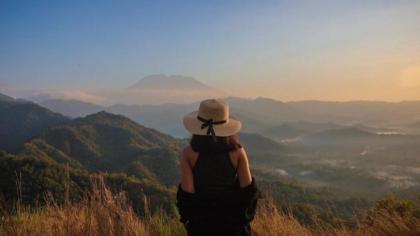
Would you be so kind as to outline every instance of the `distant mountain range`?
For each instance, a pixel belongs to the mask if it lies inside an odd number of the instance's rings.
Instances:
[[[325,130],[312,134],[303,137],[303,142],[308,143],[312,143],[312,145],[319,145],[323,144],[328,145],[332,145],[338,142],[344,143],[344,145],[350,145],[350,142],[356,140],[366,141],[368,140],[370,141],[375,138],[379,138],[380,135],[366,131],[357,127],[343,127],[341,128],[329,129]]]
[[[320,131],[343,127],[344,126],[333,123],[316,123],[305,121],[298,121],[296,122],[286,122],[280,125],[271,127],[267,129],[261,131],[261,133],[268,137],[272,138],[279,141],[284,140],[290,139],[294,139],[302,136],[318,132]]]
[[[249,132],[257,132],[278,139],[295,137],[310,131],[303,122],[312,123],[319,126],[323,124],[333,124],[337,126],[350,126],[358,124],[373,128],[377,128],[388,131],[405,132],[412,130],[418,132],[417,128],[408,124],[414,124],[420,120],[420,101],[402,102],[355,101],[343,102],[315,101],[314,100],[287,102],[261,97],[250,99],[229,96],[223,92],[207,85],[192,77],[177,75],[168,75],[158,74],[144,77],[132,85],[124,88],[117,88],[101,92],[95,96],[103,98],[108,106],[102,106],[91,103],[73,100],[48,99],[43,101],[37,101],[40,105],[70,117],[82,117],[103,110],[113,113],[124,115],[147,126],[178,137],[185,137],[187,134],[181,125],[182,115],[197,108],[199,101],[212,97],[224,97],[230,105],[232,114],[243,121],[244,131]],[[281,131],[281,135],[275,133],[277,128]]]
[[[79,117],[83,117],[90,114],[96,113],[105,109],[104,107],[92,103],[75,100],[52,99],[50,99],[39,102],[40,105],[58,113],[74,118]]]
[[[366,129],[377,132],[406,132],[417,131],[413,125],[420,120],[420,102],[402,102],[398,103],[380,102],[325,102],[317,101],[283,102],[265,98],[248,99],[232,97],[225,98],[231,107],[231,114],[243,122],[243,130],[247,132],[260,133],[276,139],[293,138],[300,135],[310,133],[324,129],[336,128],[346,126],[362,126]],[[70,117],[80,117],[103,110],[117,114],[121,114],[147,126],[178,137],[184,137],[188,135],[182,126],[182,118],[185,114],[198,108],[198,102],[190,103],[168,103],[157,105],[134,105],[118,104],[106,107],[99,106],[94,104],[77,101],[49,100],[40,104]]]
[[[181,90],[185,91],[200,90],[210,90],[214,89],[210,87],[197,80],[192,77],[178,75],[174,75],[168,76],[161,74],[146,76],[136,83],[130,86],[129,89],[144,90]]]

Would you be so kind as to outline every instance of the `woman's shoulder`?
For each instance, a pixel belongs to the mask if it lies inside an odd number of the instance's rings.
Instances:
[[[240,159],[241,158],[246,158],[247,156],[246,157],[246,152],[244,148],[242,147],[238,148],[237,148],[230,151],[230,155],[232,156]]]
[[[186,145],[182,150],[182,155],[185,156],[193,156],[197,154],[199,153],[195,151],[194,151],[192,147],[190,146],[192,145]]]
[[[187,161],[190,165],[191,167],[194,166],[196,160],[198,155],[198,153],[194,151],[190,145],[188,145],[184,147],[182,151],[182,159]]]

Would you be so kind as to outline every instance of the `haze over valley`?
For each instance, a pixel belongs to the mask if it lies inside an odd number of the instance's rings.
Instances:
[[[189,135],[182,126],[182,116],[197,108],[200,100],[210,96],[223,98],[230,104],[231,114],[243,122],[243,128],[239,137],[249,149],[250,158],[253,168],[276,178],[294,180],[307,187],[327,189],[347,195],[372,199],[391,193],[407,197],[415,197],[420,189],[420,164],[418,143],[420,142],[420,101],[402,102],[358,101],[341,102],[323,101],[304,101],[284,102],[264,97],[248,98],[225,96],[194,78],[182,76],[153,75],[146,77],[126,89],[137,91],[159,91],[160,101],[170,101],[174,99],[173,95],[185,88],[190,91],[216,92],[210,95],[204,93],[198,98],[181,93],[182,97],[189,100],[183,103],[179,100],[157,104],[141,104],[146,101],[140,99],[140,104],[132,103],[124,103],[125,97],[116,103],[108,106],[78,100],[61,98],[40,100],[39,96],[31,102],[24,99],[16,100],[4,96],[4,101],[12,101],[23,106],[33,106],[40,110],[47,108],[49,113],[64,115],[57,121],[51,121],[33,132],[35,137],[55,124],[60,124],[97,114],[112,114],[121,115],[143,125],[178,139],[180,143],[185,143]],[[29,135],[24,135],[9,146],[2,146],[9,151],[18,150],[24,141],[31,139]],[[4,139],[11,133],[13,129],[3,134]],[[151,96],[149,93],[141,96]]]

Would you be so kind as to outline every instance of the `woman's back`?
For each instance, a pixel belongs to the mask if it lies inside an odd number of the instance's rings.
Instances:
[[[208,197],[216,197],[224,195],[232,192],[238,188],[237,163],[234,164],[229,151],[220,152],[198,153],[197,157],[192,170],[193,171],[194,187],[196,193]]]
[[[202,236],[212,235],[247,236],[251,234],[250,224],[255,214],[257,201],[260,195],[250,171],[248,160],[244,149],[237,139],[236,134],[241,129],[241,122],[229,115],[229,107],[225,101],[218,99],[209,99],[201,102],[198,111],[193,111],[184,116],[183,122],[186,129],[193,134],[190,141],[190,145],[183,150],[180,162],[181,176],[181,182],[178,186],[177,197],[177,206],[180,214],[180,218],[187,230],[189,236],[197,235]]]

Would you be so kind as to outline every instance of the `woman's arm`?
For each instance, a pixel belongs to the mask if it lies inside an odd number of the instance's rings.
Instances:
[[[238,151],[238,156],[239,154],[238,161],[238,168],[237,172],[239,180],[240,187],[245,187],[251,184],[252,182],[252,178],[249,166],[248,158],[244,148],[240,148]]]
[[[192,169],[190,164],[189,157],[190,151],[189,153],[188,147],[184,149],[182,153],[182,157],[180,162],[181,178],[181,184],[182,190],[186,191],[184,192],[194,193],[194,185]]]

